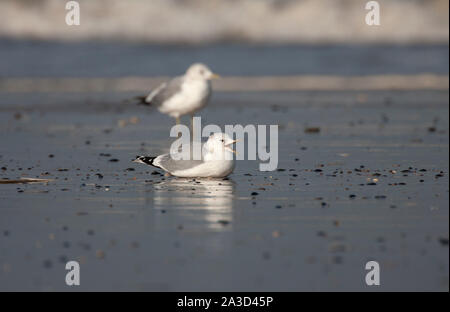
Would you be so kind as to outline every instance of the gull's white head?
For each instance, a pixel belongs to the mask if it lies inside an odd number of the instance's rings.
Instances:
[[[237,153],[232,149],[232,145],[238,141],[232,139],[225,133],[215,133],[210,136],[205,144],[204,144],[203,148],[204,160],[233,160],[233,153]]]
[[[185,74],[187,78],[192,79],[210,80],[212,79],[219,78],[220,76],[212,72],[206,65],[199,63],[195,63],[189,67]]]

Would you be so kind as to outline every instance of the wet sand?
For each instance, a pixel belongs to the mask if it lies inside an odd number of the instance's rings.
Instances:
[[[36,94],[31,104],[29,94],[0,94],[0,179],[38,178],[52,180],[46,183],[0,184],[0,290],[96,290],[207,291],[396,290],[431,290],[448,291],[449,257],[448,251],[449,223],[448,163],[449,147],[448,91],[346,92],[215,93],[211,106],[202,112],[203,123],[279,124],[279,170],[272,172],[258,172],[258,161],[239,161],[233,174],[226,180],[175,179],[162,176],[159,170],[130,162],[136,154],[157,154],[169,150],[168,136],[173,119],[141,107],[121,103],[131,94],[69,93]],[[81,264],[81,287],[65,286],[65,262],[76,259]],[[365,263],[370,260],[379,261],[381,268],[381,287],[365,286]]]

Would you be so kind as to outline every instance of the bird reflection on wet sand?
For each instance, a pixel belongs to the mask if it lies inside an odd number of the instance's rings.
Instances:
[[[172,211],[176,211],[178,217],[185,219],[185,223],[192,224],[212,230],[225,230],[231,228],[233,215],[232,214],[235,185],[233,181],[228,179],[169,179],[153,185],[153,194],[152,198],[154,208],[163,212]]]

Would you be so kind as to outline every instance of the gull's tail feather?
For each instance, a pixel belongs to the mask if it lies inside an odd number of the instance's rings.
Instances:
[[[154,159],[155,161],[156,157],[144,156],[136,156],[136,157],[133,161],[133,162],[145,164],[156,167],[156,168],[160,168],[160,167],[154,164]]]
[[[123,103],[129,104],[142,105],[150,106],[151,104],[151,102],[146,101],[147,97],[148,96],[136,96],[132,98],[130,98],[123,100]]]
[[[132,99],[138,102],[136,103],[139,105],[145,105],[150,106],[151,103],[146,101],[147,97],[148,96],[137,96]]]

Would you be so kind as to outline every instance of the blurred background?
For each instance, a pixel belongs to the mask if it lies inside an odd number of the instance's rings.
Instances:
[[[65,22],[66,11],[64,0],[2,0],[0,4],[0,77],[47,77],[56,76],[79,77],[138,76],[162,76],[180,74],[193,62],[201,60],[223,75],[251,76],[260,75],[294,75],[301,74],[362,75],[394,73],[407,74],[429,73],[448,74],[449,2],[445,0],[413,1],[398,0],[380,1],[381,26],[368,26],[365,22],[367,0],[238,0],[223,1],[215,0],[129,0],[80,0],[81,25],[68,27]],[[142,89],[152,81],[145,81],[140,85],[136,85],[134,89]],[[227,89],[220,81],[218,89]]]
[[[444,43],[448,41],[449,2],[445,0],[402,0],[380,1],[382,20],[381,27],[364,27],[365,5],[368,1],[354,0],[233,0],[226,1],[216,0],[132,0],[128,1],[114,0],[78,0],[82,11],[81,24],[78,28],[64,27],[65,8],[63,0],[3,0],[0,4],[1,19],[0,24],[0,35],[11,38],[72,41],[92,39],[154,43],[171,43],[204,44],[215,42],[291,43],[313,44],[338,43]]]

